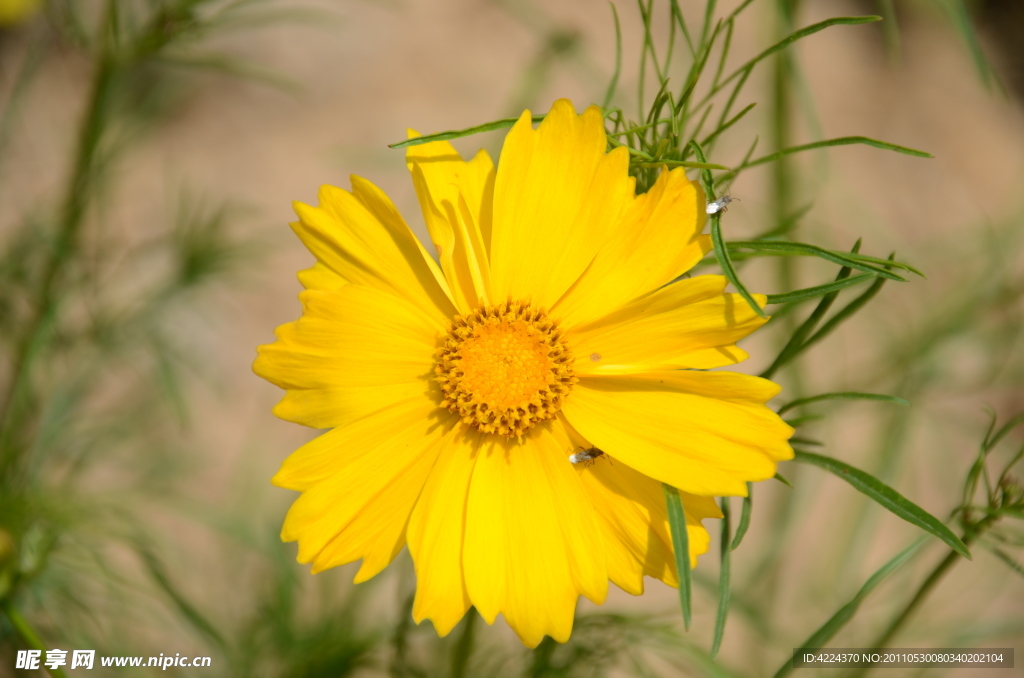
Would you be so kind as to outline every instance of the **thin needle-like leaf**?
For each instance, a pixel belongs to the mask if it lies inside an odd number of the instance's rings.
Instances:
[[[849,256],[849,253],[829,250],[811,244],[789,241],[733,241],[729,243],[729,249],[748,250],[759,252],[775,253],[785,256],[814,256],[853,269],[871,273],[877,276],[901,282],[906,282],[905,278],[888,270],[888,268],[910,268],[905,265],[893,265],[897,263],[887,261],[881,266],[869,263],[860,258]]]
[[[779,369],[801,352],[806,348],[806,339],[825,315],[838,295],[838,292],[832,292],[825,295],[805,321],[798,327],[771,365],[758,376],[769,378]],[[851,268],[843,266],[835,277],[837,282],[846,278],[851,274]],[[853,246],[852,251],[857,252],[860,246],[860,239]]]
[[[731,551],[730,524],[730,497],[722,497],[721,502],[721,509],[723,516],[721,522],[720,555],[721,560],[718,591],[718,604],[712,644],[710,655],[712,659],[716,657],[721,646],[730,603],[731,589]]]
[[[788,410],[811,403],[826,400],[871,400],[891,403],[904,406],[910,406],[909,401],[899,397],[887,395],[861,392],[832,392],[794,400],[780,407],[777,412],[780,415]]]
[[[926,541],[924,537],[917,540],[886,563],[873,574],[864,584],[853,598],[843,606],[801,644],[799,648],[821,648],[852,618],[867,595],[883,580],[889,575],[912,558]],[[774,675],[774,678],[783,678],[794,668],[790,659],[780,667]]]
[[[938,519],[903,496],[880,480],[869,474],[836,459],[804,451],[795,451],[795,461],[817,466],[836,475],[898,517],[934,535],[955,551],[966,558],[971,559],[970,553],[963,541]]]
[[[609,2],[609,5],[613,14],[616,37],[616,52],[614,72],[605,95],[602,108],[607,110],[611,104],[617,87],[621,71],[622,59],[622,38],[620,22],[615,3]]]
[[[678,573],[679,585],[678,591],[685,629],[689,629],[692,616],[691,604],[692,596],[692,585],[688,535],[685,514],[681,497],[677,489],[670,485],[663,483],[663,489],[666,499],[668,516],[674,554]]]
[[[702,146],[707,146],[723,133],[739,121],[750,111],[756,106],[756,102],[750,104],[743,109],[732,118],[725,122],[721,122],[716,130],[710,133],[702,142]]]
[[[932,154],[922,151],[863,136],[850,136],[814,142],[797,146],[789,147],[747,162],[740,166],[723,178],[727,179],[743,170],[763,164],[773,162],[792,154],[827,147],[849,145],[865,145],[885,150],[889,150],[916,157],[927,158],[934,158]]]
[[[408,139],[388,145],[389,148],[398,149],[421,144],[464,137],[490,131],[512,127],[520,118],[506,118],[459,130],[441,132]],[[543,121],[545,115],[533,115],[532,122],[538,123]]]
[[[703,104],[726,85],[745,71],[752,70],[755,65],[769,56],[787,47],[791,44],[803,38],[835,25],[855,25],[879,21],[883,18],[876,16],[861,16],[859,17],[835,17],[812,25],[796,31],[751,59],[738,68],[731,74],[719,83],[717,87],[711,89],[699,105]]]
[[[873,298],[887,281],[883,278],[878,278],[868,289],[824,323],[820,329],[803,343],[798,352],[804,351],[824,338],[843,322],[851,317]]]
[[[752,511],[752,503],[753,483],[747,482],[747,496],[743,498],[740,518],[735,535],[730,546],[731,550],[736,550],[739,546],[749,527]]]
[[[878,277],[869,273],[864,273],[818,286],[796,290],[787,293],[773,294],[767,295],[767,304],[789,304],[821,296],[853,286]]]
[[[988,549],[998,558],[1019,575],[1024,576],[1024,566],[1010,555],[997,547],[993,546],[989,546]]]
[[[723,239],[720,226],[721,212],[717,212],[710,217],[711,225],[711,238],[716,256],[726,278],[759,317],[764,318],[768,316],[739,279],[729,256],[728,250]],[[708,200],[712,201],[716,199],[714,192],[714,182],[709,170],[701,170],[701,180]],[[691,140],[690,145],[699,161],[704,163],[708,162],[704,153],[698,142]]]

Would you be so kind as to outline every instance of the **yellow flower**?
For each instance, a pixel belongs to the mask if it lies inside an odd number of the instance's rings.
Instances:
[[[648,193],[636,196],[624,148],[607,152],[602,116],[595,106],[579,115],[562,99],[535,131],[527,110],[506,137],[498,171],[483,150],[467,163],[446,141],[412,146],[406,158],[440,265],[428,255],[385,194],[366,180],[353,176],[351,192],[325,185],[317,208],[297,203],[294,230],[318,261],[301,274],[303,317],[278,329],[276,343],[261,347],[253,370],[288,392],[274,411],[282,419],[329,430],[287,458],[273,483],[302,493],[287,515],[281,538],[299,543],[298,560],[318,571],[362,559],[357,583],[380,573],[406,544],[416,568],[415,620],[431,619],[439,634],[449,633],[472,604],[490,624],[501,613],[525,644],[533,647],[546,635],[567,641],[579,595],[603,603],[609,580],[631,594],[642,594],[644,575],[678,585],[661,481],[681,488],[687,519],[691,567],[710,544],[700,519],[721,516],[712,496],[746,494],[745,482],[772,478],[777,461],[790,458],[790,428],[763,404],[780,390],[769,381],[736,373],[699,371],[742,361],[747,355],[734,343],[764,323],[738,295],[724,293],[725,278],[710,275],[672,282],[708,253],[703,192],[679,170],[664,172]],[[589,460],[571,455],[595,446],[605,453]]]

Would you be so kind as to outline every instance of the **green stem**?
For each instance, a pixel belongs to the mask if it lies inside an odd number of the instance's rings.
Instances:
[[[2,603],[2,609],[14,628],[18,633],[29,648],[43,652],[47,651],[39,636],[9,600]],[[47,666],[46,670],[55,678],[67,678],[62,669],[58,668],[50,669]]]
[[[472,654],[474,640],[477,615],[474,608],[470,608],[467,614],[464,625],[457,643],[453,650],[452,669],[451,674],[452,678],[464,678],[469,659]]]
[[[772,523],[779,526],[780,538],[773,541],[759,569],[759,586],[765,592],[762,597],[763,609],[768,613],[774,607],[780,572],[778,565],[795,515],[795,492],[784,492],[772,509]],[[773,148],[787,148],[791,135],[791,89],[789,77],[792,57],[790,52],[783,50],[774,57],[771,112],[772,116],[771,143]],[[792,163],[786,157],[783,162],[772,163],[772,185],[774,194],[773,221],[775,225],[781,224],[791,215],[792,195]],[[777,33],[780,38],[793,33],[798,0],[776,0]],[[795,290],[794,257],[780,257],[777,272],[779,289]],[[788,380],[786,392],[789,397],[800,398],[805,392],[802,373],[797,364],[790,363],[786,372]],[[792,313],[780,318],[783,336],[792,337],[797,327],[797,319]],[[792,469],[797,477],[803,472],[799,469]]]
[[[389,667],[390,675],[396,678],[400,678],[409,674],[409,669],[407,661],[408,641],[408,635],[411,628],[412,610],[416,593],[411,593],[405,596],[401,606],[400,617],[396,626],[392,640],[393,655]]]
[[[58,290],[61,273],[66,270],[68,261],[76,251],[82,225],[96,178],[96,155],[107,121],[116,64],[104,44],[97,59],[86,110],[78,136],[74,162],[59,215],[58,228],[34,296],[33,315],[26,323],[24,332],[15,352],[12,374],[0,403],[0,475],[4,474],[13,460],[10,450],[17,445],[16,426],[23,426],[28,418],[22,412],[26,404],[33,364],[56,318],[59,302]]]

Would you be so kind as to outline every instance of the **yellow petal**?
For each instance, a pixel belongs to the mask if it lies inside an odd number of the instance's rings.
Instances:
[[[490,624],[500,612],[525,645],[535,647],[546,634],[563,643],[570,636],[577,597],[581,594],[600,604],[607,593],[607,569],[595,512],[602,508],[592,505],[568,457],[572,447],[560,422],[547,422],[530,431],[522,444],[516,441],[494,440],[478,454],[469,492],[463,562],[467,588],[473,605]]]
[[[283,541],[299,541],[298,562],[312,562],[314,573],[363,558],[363,564],[356,577],[357,583],[370,578],[387,566],[405,543],[405,525],[439,451],[442,438],[458,420],[424,399],[417,403],[399,405],[371,415],[354,425],[335,429],[300,449],[284,465],[274,480],[277,484],[306,488],[288,512],[281,534]]]
[[[300,271],[297,275],[299,282],[306,289],[334,290],[339,288],[347,282],[338,274],[320,262],[318,261],[312,267]]]
[[[447,285],[437,266],[419,243],[387,196],[371,183],[359,177],[352,176],[352,192],[324,185],[319,192],[320,207],[313,207],[300,203],[293,204],[301,221],[291,224],[298,236],[320,262],[351,283],[385,291],[409,300],[429,314],[442,326],[456,312]]]
[[[721,276],[706,275],[676,282],[568,333],[576,360],[576,374],[604,375],[690,368],[703,369],[733,364],[747,358],[746,353],[735,347],[735,342],[762,326],[768,320],[759,317],[738,294],[724,294],[726,279]],[[766,300],[765,295],[753,295],[762,307]]]
[[[618,459],[599,459],[589,467],[578,470],[593,506],[602,507],[597,513],[604,538],[611,582],[635,596],[643,592],[643,575],[654,577],[674,587],[679,586],[662,484],[637,472]],[[713,498],[699,497],[682,493],[687,526],[691,567],[696,567],[698,555],[708,552],[710,538],[700,520],[707,517],[722,517]]]
[[[259,347],[253,369],[256,374],[289,391],[274,411],[280,418],[318,428],[341,426],[397,401],[415,397],[428,399],[427,393],[437,391],[432,376],[438,330],[430,317],[405,301],[376,289],[354,285],[345,285],[336,290],[307,290],[299,295],[305,309],[301,319],[278,327],[276,343]]]
[[[710,236],[701,235],[706,219],[704,194],[698,183],[688,181],[682,167],[668,172],[663,172],[648,192],[637,197],[616,222],[607,242],[574,286],[551,311],[567,327],[587,322],[670,282],[694,266],[711,248]]]
[[[440,265],[450,286],[456,306],[461,314],[467,314],[477,307],[489,303],[490,289],[490,272],[481,233],[467,201],[454,184],[447,187],[456,194],[440,201],[435,200],[430,192],[429,183],[419,162],[413,162],[411,166],[414,184],[418,194],[426,196],[421,199],[427,224],[432,224],[432,234],[439,256]]]
[[[417,623],[430,618],[438,634],[444,637],[461,620],[471,604],[464,577],[463,558],[467,502],[471,477],[483,436],[468,427],[458,426],[446,441],[409,520],[407,535],[409,550],[415,565],[417,581],[413,612],[414,619]]]
[[[769,479],[775,474],[777,462],[794,456],[787,442],[794,431],[763,403],[778,393],[780,388],[770,381],[746,375],[724,372],[671,371],[645,374],[581,378],[562,409],[569,423],[588,441],[642,473],[690,493],[705,496],[746,495],[746,482]]]
[[[550,308],[589,265],[621,212],[632,198],[634,181],[627,176],[628,154],[622,147],[605,154],[607,144],[600,109],[593,105],[581,115],[576,114],[571,103],[564,99],[556,102],[536,131],[532,127],[530,111],[525,112],[505,139],[494,191],[494,224],[490,255],[494,298],[499,302],[507,298],[529,300],[539,307]]]
[[[490,285],[490,270],[487,254],[490,242],[495,171],[493,162],[483,149],[469,162],[464,161],[451,144],[445,141],[440,141],[408,147],[407,161],[429,232],[437,250],[441,266],[460,312],[465,313],[489,301]],[[409,130],[409,137],[419,136],[414,130]]]

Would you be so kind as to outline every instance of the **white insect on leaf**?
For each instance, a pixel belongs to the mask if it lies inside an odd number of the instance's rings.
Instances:
[[[731,197],[730,195],[726,194],[711,202],[709,202],[706,208],[706,213],[712,215],[720,212],[724,214],[727,210],[727,205],[734,200],[739,200]]]

